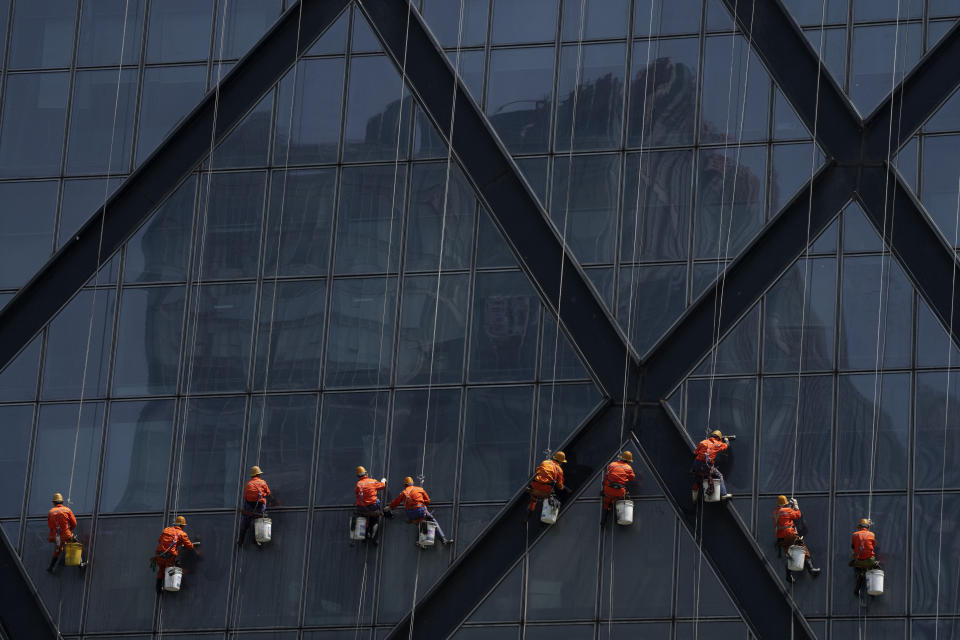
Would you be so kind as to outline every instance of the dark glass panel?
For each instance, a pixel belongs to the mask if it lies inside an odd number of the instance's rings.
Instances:
[[[554,380],[578,380],[590,377],[579,356],[574,350],[562,329],[558,337],[556,317],[550,314],[544,314],[540,354],[540,378],[548,383]]]
[[[827,0],[810,2],[809,0],[782,0],[788,11],[800,25],[809,25],[813,24],[846,22],[848,11],[848,0]]]
[[[68,303],[51,323],[48,332],[41,397],[45,399],[63,399],[101,397],[105,395],[107,390],[110,354],[114,321],[115,301],[115,292],[111,290],[83,290]]]
[[[613,43],[582,46],[569,45],[562,48],[557,94],[557,114],[555,126],[555,147],[557,151],[566,151],[572,147],[576,150],[607,149],[620,146],[623,119],[625,66],[626,62],[625,47],[623,43]],[[604,0],[605,6],[616,0]]]
[[[540,48],[506,49],[492,50],[489,67],[487,105],[486,112],[493,126],[511,153],[532,153],[548,151],[554,73],[555,55],[553,47]],[[508,7],[517,4],[510,0],[498,0],[497,7]],[[525,24],[540,24],[538,20]],[[553,3],[557,0],[546,0]]]
[[[343,160],[348,161],[392,160],[407,157],[410,123],[413,100],[406,88],[401,88],[400,75],[386,56],[354,57],[350,62],[347,114],[345,122]],[[401,146],[398,154],[398,142]]]
[[[468,618],[468,622],[501,622],[506,621],[515,622],[520,620],[523,601],[522,564],[518,564],[508,572],[505,578],[488,594],[473,614]]]
[[[280,82],[273,160],[275,165],[300,164],[309,164],[337,162],[343,89],[344,61],[340,58],[334,59],[304,60],[299,62],[296,71],[290,70]]]
[[[77,233],[93,214],[103,206],[116,189],[124,180],[120,176],[108,180],[104,178],[82,179],[72,179],[64,180],[57,237],[57,244],[58,248],[67,243],[73,235]]]
[[[39,414],[34,446],[28,513],[32,515],[46,514],[51,506],[51,497],[54,492],[61,492],[66,499],[66,503],[76,513],[90,513],[94,507],[104,414],[103,402],[85,402],[82,406],[78,404],[41,405]]]
[[[520,3],[510,0],[493,0],[493,14],[491,40],[493,44],[505,44],[517,42],[530,42],[553,41],[556,36],[558,0],[530,0]]]
[[[20,528],[21,529],[19,520],[7,520],[3,521],[0,521],[0,528],[15,551],[19,549]]]
[[[69,67],[73,57],[77,0],[46,0],[39,2],[32,0],[18,0],[14,5],[8,66],[12,69]]]
[[[551,208],[551,217],[555,227],[580,263],[610,263],[614,261],[617,225],[618,192],[620,187],[620,158],[617,154],[568,157],[556,156],[554,162]]]
[[[845,85],[847,74],[847,32],[845,28],[825,29],[822,36],[820,28],[806,29],[804,33],[813,50],[817,53],[824,62],[829,73],[841,89]],[[822,78],[821,83],[827,82],[826,78]]]
[[[489,0],[459,0],[451,2],[450,0],[424,0],[422,13],[431,30],[440,44],[445,47],[467,46],[484,45],[487,38]],[[464,8],[461,16],[461,3]]]
[[[271,127],[273,120],[274,92],[271,91],[261,99],[259,103],[245,115],[243,119],[226,137],[215,150],[213,156],[213,167],[220,168],[262,167],[268,164],[271,135]],[[227,73],[228,69],[224,69],[223,74]],[[213,82],[218,81],[214,75]]]
[[[823,154],[810,143],[775,145],[772,150],[770,209],[772,215],[777,212],[803,187],[812,179],[816,171],[823,164]],[[809,198],[809,187],[802,192]]]
[[[785,139],[808,138],[811,136],[796,113],[779,88],[775,87],[774,92],[773,137],[776,140]]]
[[[676,603],[675,608],[675,616],[726,616],[736,611],[735,607],[717,577],[709,561],[701,555],[696,543],[692,540],[685,527],[681,526],[678,538],[679,550],[677,565],[678,569],[674,583]],[[678,637],[694,639],[689,626],[685,635],[682,627],[677,625]],[[715,634],[712,627],[720,622],[711,622],[711,637],[730,638],[730,635],[716,635],[722,632],[718,629]],[[741,640],[743,636],[735,636]]]
[[[265,277],[278,276],[322,275],[328,273],[336,179],[336,171],[332,169],[277,171],[272,174],[270,206],[268,218],[263,272]]]
[[[960,351],[949,336],[944,326],[936,317],[922,297],[917,297],[916,362],[916,367],[944,367],[948,365],[952,367],[960,365]]]
[[[901,149],[894,157],[892,164],[902,176],[904,180],[914,193],[919,193],[918,177],[919,171],[919,136],[913,136]]]
[[[341,175],[341,189],[337,225],[335,267],[336,273],[379,273],[396,270],[402,250],[401,239],[407,172],[405,166],[384,165],[345,168]]]
[[[545,208],[543,203],[547,203],[548,174],[549,162],[550,158],[546,157],[525,157],[514,159],[520,171],[522,176],[531,188],[541,206]],[[506,264],[496,265],[483,263],[482,266],[513,266],[514,264],[512,257]],[[478,261],[481,261],[482,256],[478,256]]]
[[[651,348],[684,309],[686,298],[686,265],[658,265],[625,268],[621,268],[616,316],[621,327],[628,331],[630,339],[636,350],[642,354]]]
[[[77,66],[105,66],[121,64],[127,65],[136,64],[139,60],[142,44],[144,20],[146,9],[146,0],[85,0],[81,5],[80,27],[77,57]]]
[[[413,140],[414,144],[413,153],[415,158],[447,158],[447,148],[441,133],[446,137],[450,130],[450,122],[441,123],[438,129],[418,105],[415,116]],[[459,65],[457,64],[458,51],[446,51],[446,56],[452,67],[457,68],[459,77],[478,105],[483,105],[483,88],[486,65],[486,56],[484,50],[459,50]]]
[[[34,415],[33,405],[8,405],[0,407],[0,421],[4,426],[4,446],[0,453],[0,468],[4,468],[7,479],[12,479],[8,499],[0,503],[0,516],[5,517],[20,516],[23,493],[26,482],[28,460]]]
[[[345,51],[350,12],[349,7],[347,7],[330,27],[328,27],[307,52],[307,55],[326,55],[342,53]]]
[[[235,507],[241,487],[241,451],[246,401],[244,397],[216,397],[212,398],[191,398],[178,430],[181,441],[176,444],[180,452],[175,460],[173,510],[182,509]],[[228,534],[221,542],[226,546],[231,547]]]
[[[391,479],[395,480],[408,475],[418,479],[422,472],[425,477],[424,486],[433,502],[453,501],[457,468],[453,463],[457,456],[461,393],[459,389],[437,389],[429,391],[420,390],[398,391],[395,397],[389,466]],[[452,523],[443,522],[442,527],[449,535],[452,529]],[[399,484],[391,493],[401,490]]]
[[[671,640],[671,635],[672,625],[668,622],[654,622],[650,623],[621,623],[610,625],[608,624],[600,637],[606,640],[631,640],[637,638],[642,638],[646,640]]]
[[[696,119],[697,76],[699,65],[699,40],[695,38],[657,40],[650,43],[645,42],[635,43],[632,54],[633,76],[630,80],[630,102],[628,118],[628,146],[647,148],[654,146],[688,145],[693,143]]]
[[[191,66],[171,66],[147,68],[144,73],[140,112],[136,159],[136,164],[140,164],[148,155],[154,151],[173,129],[175,125],[197,105],[204,92],[207,73],[206,66],[199,65]]]
[[[209,55],[213,9],[213,0],[165,0],[161,2],[152,2],[150,8],[147,44],[147,62],[173,62],[206,60]]]
[[[766,139],[769,111],[770,79],[762,64],[750,50],[742,36],[737,36],[733,41],[729,35],[708,38],[705,45],[701,125],[703,142],[737,142]]]
[[[254,388],[276,390],[299,389],[316,389],[319,385],[322,361],[322,344],[326,297],[326,281],[320,280],[271,283],[264,283],[261,293],[257,344],[254,365]]]
[[[960,140],[960,136],[934,136],[924,138],[922,165],[923,166],[921,197],[924,207],[950,245],[960,245],[960,221],[960,215],[958,207],[958,180],[960,173],[954,159]]]
[[[843,253],[864,251],[877,252],[883,250],[883,243],[876,230],[866,217],[866,215],[857,201],[851,201],[843,211]]]
[[[468,390],[461,471],[460,500],[504,500],[512,496],[530,474],[530,433],[533,407],[532,386],[501,388],[474,388]]]
[[[51,176],[60,174],[61,153],[65,135],[65,123],[69,84],[69,73],[11,74],[6,81],[3,111],[3,123],[0,132],[0,177],[18,177]],[[20,2],[17,6],[33,4]]]
[[[362,11],[356,9],[353,14],[353,31],[351,41],[351,50],[353,53],[364,52],[381,52],[379,40],[374,33]]]
[[[454,161],[449,166],[445,163],[416,164],[412,175],[404,270],[411,271],[429,270],[435,271],[442,266],[444,270],[468,268],[470,264],[473,241],[473,223],[476,201],[473,191],[459,167]],[[443,254],[441,258],[441,236],[443,244]]]
[[[629,21],[629,0],[571,0],[563,3],[562,32],[562,38],[567,41],[572,40],[616,38],[626,38]]]
[[[833,368],[834,354],[837,266],[835,258],[807,259],[800,258],[767,294],[764,321],[764,370],[771,372],[813,371]]]
[[[106,174],[123,173],[129,170],[134,129],[136,98],[138,78],[136,70],[89,70],[77,72],[75,77],[66,168],[68,174]]]
[[[693,180],[692,154],[688,151],[666,151],[651,153],[636,153],[627,155],[624,179],[620,258],[627,262],[658,260],[685,259],[689,252],[689,234]]]
[[[913,640],[937,640],[960,636],[960,618],[949,618],[944,620],[919,620],[915,619],[911,621],[911,633],[910,638]]]
[[[953,371],[948,374],[944,372],[917,372],[916,377],[916,393],[914,411],[916,430],[916,440],[914,456],[914,480],[916,489],[960,488],[960,469],[953,462],[957,458],[960,441],[960,373]],[[947,384],[949,380],[949,398]]]
[[[504,505],[483,506],[460,506],[457,512],[457,521],[456,552],[458,556],[462,555],[479,536],[494,520]],[[471,620],[476,621],[472,615]]]
[[[866,21],[893,20],[901,20],[923,18],[923,0],[854,0],[853,19],[857,22]]]
[[[7,288],[21,287],[48,258],[52,250],[52,239],[59,186],[57,181],[41,181],[37,182],[14,182],[0,183],[0,202],[4,203],[4,211],[0,218],[0,286]]]
[[[216,22],[215,49],[217,58],[228,59],[241,57],[266,33],[282,12],[283,0],[232,0],[218,4]],[[225,9],[226,15],[222,15]]]
[[[517,263],[507,243],[489,214],[485,209],[481,208],[478,218],[478,232],[476,256],[477,268],[500,267],[516,267]]]
[[[295,506],[309,504],[308,495],[313,476],[312,461],[315,435],[317,431],[317,395],[312,395],[254,396],[248,420],[247,466],[258,465],[265,471],[265,477],[271,488],[272,496],[278,506]]]
[[[683,622],[676,622],[674,640],[698,640],[704,632],[704,626],[709,625],[709,635],[715,640],[742,640],[747,637],[748,629],[745,623],[739,621],[717,620],[708,623],[700,622],[695,623]],[[730,608],[724,616],[735,610]],[[717,582],[715,588],[722,588]],[[728,606],[733,607],[732,603]]]
[[[170,281],[185,281],[188,266],[190,239],[192,230],[197,181],[192,175],[180,185],[158,208],[144,225],[125,245],[124,283]]]
[[[526,602],[528,620],[591,619],[595,616],[595,597],[599,570],[594,553],[584,552],[583,545],[589,543],[596,533],[583,540],[583,533],[589,530],[595,530],[598,513],[597,504],[592,502],[578,502],[565,509],[561,516],[560,526],[581,532],[581,537],[574,535],[557,535],[557,531],[548,532],[530,552]]]
[[[526,625],[523,636],[525,640],[552,640],[558,637],[562,637],[566,640],[593,640],[594,636],[594,628],[593,624],[587,625],[579,624],[581,625],[566,624],[564,625]]]
[[[516,626],[498,626],[494,627],[460,627],[452,637],[456,640],[508,640],[518,637],[519,628]]]
[[[38,336],[31,341],[0,373],[0,401],[6,402],[35,399],[37,394],[37,381],[42,341],[42,337]]]
[[[532,380],[535,376],[539,303],[526,276],[519,272],[500,273],[476,273],[469,376],[472,381]]]
[[[838,378],[838,391],[836,488],[863,490],[901,490],[906,488],[907,482],[910,397],[910,375],[905,373],[882,373],[879,380],[873,374],[843,375]]]
[[[960,563],[960,549],[954,539],[958,524],[958,508],[960,504],[960,497],[955,494],[915,495],[913,519],[911,611],[915,614],[929,614],[950,615],[960,612],[960,587],[956,579],[957,568]]]
[[[330,387],[364,387],[389,385],[391,379],[394,345],[397,286],[396,278],[337,279],[333,283],[325,376],[325,384]]]
[[[755,305],[753,309],[736,324],[733,329],[721,338],[717,346],[701,363],[695,371],[695,375],[705,375],[747,373],[756,373],[757,369],[760,316],[760,305]],[[711,332],[715,337],[716,333],[712,328]]]
[[[547,451],[553,452],[591,415],[603,398],[598,388],[592,382],[582,384],[541,384],[538,388],[538,399],[537,424],[533,449],[536,457],[545,456]]]
[[[179,359],[184,317],[185,288],[181,286],[174,287],[128,288],[123,289],[116,347],[113,394],[119,396],[163,395],[176,393],[180,360]]]
[[[465,274],[443,275],[439,281],[436,276],[405,277],[401,305],[397,366],[397,383],[404,384],[443,383],[458,382],[462,379],[469,294],[469,276]]]
[[[194,294],[200,299],[192,303],[194,310],[188,316],[187,341],[185,359],[187,368],[185,372],[187,388],[192,392],[246,390],[250,363],[250,345],[254,312],[255,284],[225,284],[201,286]]]
[[[921,23],[903,25],[863,26],[854,28],[851,56],[851,70],[850,97],[859,112],[864,115],[868,115],[915,64],[922,52]]]
[[[759,231],[764,221],[767,153],[765,147],[702,150],[699,159],[698,201],[695,213],[695,225],[694,251],[697,258],[725,259],[735,257]]]
[[[200,204],[203,227],[197,241],[199,254],[202,258],[200,265],[200,275],[205,280],[224,278],[242,278],[253,277],[257,274],[264,202],[266,175],[261,172],[213,173],[212,182],[208,174],[203,177],[200,186]]]
[[[59,566],[53,575],[44,570],[49,566],[54,544],[47,542],[49,530],[45,519],[28,520],[22,533],[23,538],[21,559],[28,574],[50,614],[53,622],[61,633],[76,633],[79,629],[87,575],[86,571],[75,567]],[[85,548],[86,554],[90,552],[91,534],[91,522],[89,518],[78,518],[79,524],[77,534]],[[141,566],[145,566],[146,555],[141,551]],[[44,511],[51,505],[48,495]]]
[[[132,402],[114,402],[111,406],[108,424],[103,476],[101,485],[99,509],[100,513],[152,511],[163,511],[167,492],[167,483],[176,403],[170,399]]]
[[[335,505],[355,504],[355,480],[354,470],[357,465],[363,465],[369,470],[371,477],[383,478],[386,474],[384,458],[387,450],[387,434],[390,397],[386,392],[365,392],[361,393],[324,393],[322,400],[322,408],[319,428],[320,440],[315,503],[322,505]],[[349,524],[346,519],[337,525],[346,541]]]
[[[634,7],[634,34],[638,36],[653,35],[667,35],[681,33],[697,33],[699,29],[701,13],[701,3],[697,0],[635,0]]]
[[[12,0],[0,0],[0,34],[4,34],[0,38],[0,66],[2,66],[4,62],[6,51],[6,41],[10,4]]]

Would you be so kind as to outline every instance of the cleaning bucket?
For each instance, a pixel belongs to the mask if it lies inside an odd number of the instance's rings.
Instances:
[[[254,530],[256,542],[259,544],[270,542],[272,531],[272,520],[268,517],[262,517],[255,520],[254,525]]]
[[[436,524],[433,522],[425,521],[420,523],[417,545],[422,548],[430,547],[434,545],[435,539]]]
[[[623,499],[615,502],[615,506],[617,522],[618,525],[631,525],[633,522],[633,509],[634,505],[632,500]]]
[[[73,541],[75,542],[66,542],[64,546],[65,554],[65,566],[80,566],[82,562],[82,543]]]
[[[176,592],[180,590],[182,579],[182,568],[174,566],[166,568],[164,575],[164,585],[163,587],[165,591]]]
[[[884,586],[884,572],[879,569],[873,569],[866,572],[867,592],[869,596],[877,596],[883,594]]]
[[[549,496],[548,498],[543,500],[542,503],[541,522],[550,525],[554,524],[557,520],[560,503],[554,496]]]
[[[713,489],[711,492],[709,485],[709,480],[704,479],[702,484],[703,488],[704,502],[720,502],[720,486],[719,482],[713,482]]]
[[[353,540],[362,540],[366,537],[367,518],[362,516],[358,516],[352,519],[352,526],[350,532],[350,538]]]
[[[802,546],[794,545],[789,547],[787,554],[788,562],[787,568],[791,571],[802,571],[804,567],[806,554],[805,550]]]

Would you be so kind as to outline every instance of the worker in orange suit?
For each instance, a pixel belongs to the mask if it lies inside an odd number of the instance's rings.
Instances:
[[[409,523],[419,523],[425,521],[434,523],[436,527],[436,534],[442,544],[449,544],[453,542],[453,538],[446,538],[438,522],[427,508],[430,503],[430,498],[423,488],[415,485],[413,479],[408,476],[403,479],[404,488],[391,502],[387,508],[387,512],[403,504],[406,518]]]
[[[528,488],[530,499],[528,507],[528,513],[534,511],[539,503],[557,490],[565,490],[563,469],[561,465],[566,463],[566,457],[564,451],[557,451],[550,459],[542,461],[536,469],[534,478]]]
[[[695,449],[695,458],[692,471],[695,477],[693,488],[694,501],[704,479],[708,480],[709,491],[713,491],[714,483],[719,481],[721,498],[725,500],[734,497],[727,491],[723,475],[716,466],[717,456],[729,448],[729,442],[734,436],[724,437],[721,431],[714,429],[708,437],[701,441]]]
[[[77,520],[71,509],[63,504],[63,495],[58,492],[53,494],[52,500],[53,506],[48,512],[48,526],[49,530],[48,541],[54,543],[54,551],[47,571],[53,573],[58,562],[62,561],[63,557],[62,553],[66,542],[76,541],[75,531],[77,527]]]
[[[617,500],[623,499],[627,496],[626,485],[635,479],[635,474],[631,464],[633,457],[631,451],[625,451],[620,455],[618,460],[611,463],[607,466],[603,479],[603,506],[601,516],[601,527],[605,526],[613,504]]]
[[[777,497],[777,506],[773,513],[778,548],[786,555],[792,545],[803,547],[805,554],[804,568],[812,577],[816,577],[821,573],[820,569],[813,566],[811,555],[802,535],[800,535],[797,524],[802,517],[802,513],[798,508],[797,499],[789,500],[784,494]],[[796,577],[787,566],[786,573],[786,578],[789,583],[796,583]]]
[[[163,529],[158,541],[155,553],[154,563],[158,569],[156,589],[160,594],[163,590],[164,573],[168,567],[177,566],[181,549],[194,550],[194,544],[183,529],[187,524],[184,516],[177,516],[173,524]]]
[[[365,540],[370,542],[374,545],[378,545],[379,522],[380,516],[384,513],[378,491],[386,489],[386,478],[378,480],[370,478],[365,467],[359,465],[355,471],[357,478],[355,489],[356,500],[355,505],[355,517],[367,517],[368,525],[366,529]],[[386,512],[386,517],[391,517],[390,513]],[[351,522],[351,530],[355,523]]]
[[[859,521],[857,530],[852,534],[851,545],[853,556],[849,565],[855,569],[856,579],[854,593],[859,598],[865,579],[865,575],[868,570],[879,568],[879,563],[876,558],[877,543],[875,534],[868,529],[873,524],[869,519],[864,518]]]
[[[271,494],[268,484],[262,478],[263,473],[259,466],[254,465],[249,469],[250,479],[244,487],[243,498],[244,503],[237,543],[238,547],[243,545],[248,529],[254,517],[264,517],[268,498]],[[259,548],[262,544],[255,541]]]

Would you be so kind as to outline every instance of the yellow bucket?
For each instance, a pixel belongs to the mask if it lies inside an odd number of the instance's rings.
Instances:
[[[78,542],[67,542],[65,545],[65,566],[81,566],[82,549],[82,544]]]

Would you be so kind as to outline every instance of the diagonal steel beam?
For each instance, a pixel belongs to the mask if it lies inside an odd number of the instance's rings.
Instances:
[[[50,616],[20,559],[5,532],[0,527],[0,600],[3,604],[0,608],[0,631],[5,632],[11,639],[22,638],[58,640],[60,637]]]
[[[0,369],[6,366],[96,272],[152,214],[158,205],[208,154],[212,135],[218,144],[278,81],[282,76],[343,11],[350,0],[303,0],[302,21],[299,3],[295,3],[219,84],[219,92],[210,92],[135,172],[131,174],[110,198],[64,246],[47,262],[0,312]]]

